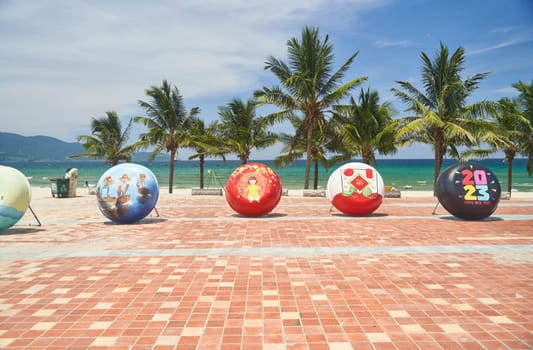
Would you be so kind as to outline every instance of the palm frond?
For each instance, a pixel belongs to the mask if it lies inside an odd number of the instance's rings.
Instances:
[[[321,104],[326,108],[338,102],[348,94],[350,90],[358,86],[368,79],[365,77],[358,77],[360,78],[353,79],[346,83],[338,87],[330,93],[326,95],[324,95]]]
[[[336,72],[330,76],[328,80],[319,92],[320,95],[329,95],[329,92],[335,89],[338,84],[345,75],[350,68],[351,65],[359,53],[359,49],[358,51],[354,52]],[[362,79],[358,78],[357,80]],[[366,78],[363,79],[366,80]]]

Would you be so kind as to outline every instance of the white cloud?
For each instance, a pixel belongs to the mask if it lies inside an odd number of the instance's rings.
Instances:
[[[267,55],[284,56],[287,38],[299,35],[302,27],[307,24],[320,26],[324,24],[334,26],[340,16],[354,16],[356,12],[382,5],[388,1],[356,0],[273,0],[265,1],[225,0],[91,1],[72,1],[68,0],[48,1],[0,1],[0,106],[11,122],[2,129],[25,134],[47,133],[52,136],[73,139],[69,129],[81,124],[88,125],[91,117],[103,114],[107,110],[115,109],[121,115],[122,110],[144,96],[145,89],[166,79],[178,86],[185,98],[212,98],[216,96],[238,94],[258,88],[260,79],[264,76],[263,66]],[[335,11],[339,16],[321,16]]]
[[[492,33],[506,33],[514,31],[517,28],[513,26],[508,26],[506,27],[498,27],[491,30]]]
[[[407,40],[389,41],[379,40],[375,42],[375,46],[379,48],[396,47],[405,47],[417,45],[413,41]]]
[[[492,96],[501,97],[513,97],[518,95],[519,94],[518,90],[511,86],[507,87],[505,87],[487,90],[489,91],[486,92]]]
[[[508,35],[508,37],[493,44],[488,44],[482,47],[478,47],[474,46],[465,48],[465,55],[475,55],[482,54],[516,45],[527,43],[533,41],[533,28],[525,31]],[[507,31],[503,31],[497,32],[500,34],[507,34],[512,32],[512,28],[508,27]]]
[[[504,48],[524,42],[525,41],[521,40],[514,38],[516,39],[511,39],[492,45],[487,46],[480,48],[468,51],[467,54],[471,55],[475,55],[484,53],[495,50]]]

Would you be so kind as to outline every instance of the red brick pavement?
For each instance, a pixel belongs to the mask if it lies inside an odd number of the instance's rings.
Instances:
[[[37,202],[32,205],[43,223],[42,227],[24,225],[32,219],[27,215],[19,224],[0,235],[0,348],[5,349],[431,349],[533,349],[533,225],[533,200],[502,202],[491,220],[471,222],[451,219],[441,206],[433,216],[433,199],[386,199],[373,216],[350,218],[330,210],[328,199],[284,197],[271,215],[261,218],[240,217],[230,210],[223,197],[198,197],[186,198],[162,196],[157,206],[160,217],[151,216],[139,224],[118,226],[105,220],[90,197]],[[361,248],[363,252],[339,254],[315,254],[314,248],[354,248]],[[502,252],[482,253],[474,250],[479,246],[502,247]],[[423,247],[454,247],[454,253],[436,252]],[[412,247],[413,251],[394,253],[393,247]],[[371,253],[375,247],[385,248],[383,253]],[[503,249],[510,246],[522,248],[515,252]],[[460,247],[470,247],[473,251],[462,252]]]

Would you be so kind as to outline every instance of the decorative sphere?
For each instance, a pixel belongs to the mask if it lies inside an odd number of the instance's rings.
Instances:
[[[494,173],[487,168],[480,164],[469,162],[464,162],[449,167],[443,171],[437,179],[436,190],[436,194],[439,201],[446,210],[453,215],[459,218],[467,220],[476,220],[485,218],[491,215],[496,209],[500,200],[501,190],[500,185]]]
[[[258,163],[248,163],[241,166],[234,170],[227,180],[225,192],[226,200],[230,207],[238,213],[247,216],[253,216],[255,217],[264,215],[272,211],[280,201],[282,193],[282,188],[280,180],[276,173],[266,165]]]
[[[18,170],[14,168],[0,165],[0,232],[16,224],[23,216],[29,206],[31,195],[31,187],[25,175]]]
[[[367,215],[372,213],[381,205],[384,195],[384,183],[380,174],[372,167],[364,163],[352,162],[343,165],[334,171],[328,179],[327,188],[328,197],[334,207],[345,214],[350,215]]]
[[[123,224],[136,222],[141,220],[149,214],[153,209],[157,202],[159,194],[159,189],[157,179],[153,173],[147,168],[141,165],[130,163],[122,163],[107,170],[100,178],[97,184],[96,189],[97,204],[102,214],[112,221]]]

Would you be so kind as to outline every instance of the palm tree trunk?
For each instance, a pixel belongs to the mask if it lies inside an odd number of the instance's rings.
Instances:
[[[204,187],[204,173],[205,157],[204,155],[200,155],[199,157],[200,175],[200,189],[203,189]]]
[[[371,166],[375,166],[375,157],[371,146],[365,145],[362,149],[362,162]]]
[[[309,189],[310,175],[311,164],[312,158],[312,136],[313,132],[312,127],[312,123],[308,122],[307,129],[307,135],[306,156],[306,166],[304,182],[304,189]]]
[[[511,198],[512,188],[512,171],[513,173],[512,166],[512,160],[509,160],[508,165],[508,183],[507,190],[509,194],[509,199]]]
[[[170,155],[169,170],[169,193],[172,194],[173,192],[173,187],[174,169],[174,160],[176,153],[176,151],[175,150],[171,150]]]
[[[442,155],[440,155],[440,150],[435,150],[435,156],[434,175],[434,181],[433,192],[433,196],[436,196],[436,190],[437,180],[440,174],[440,170],[442,162]]]
[[[509,151],[505,151],[506,156],[506,160],[508,165],[507,170],[507,179],[508,177],[507,186],[507,191],[509,194],[509,199],[511,198],[512,188],[512,172],[513,174],[512,164],[515,156],[515,152]]]
[[[314,178],[313,189],[315,189],[315,191],[318,187],[318,177],[319,165],[318,160],[314,160]]]
[[[444,149],[443,151],[444,146],[443,143],[442,134],[441,132],[437,130],[435,136],[435,159],[434,174],[434,178],[433,195],[436,196],[436,190],[437,180],[440,174],[440,171],[442,164],[444,153]]]
[[[241,153],[240,152],[239,157],[242,163],[242,165],[247,164],[249,158],[250,152],[246,153]]]

